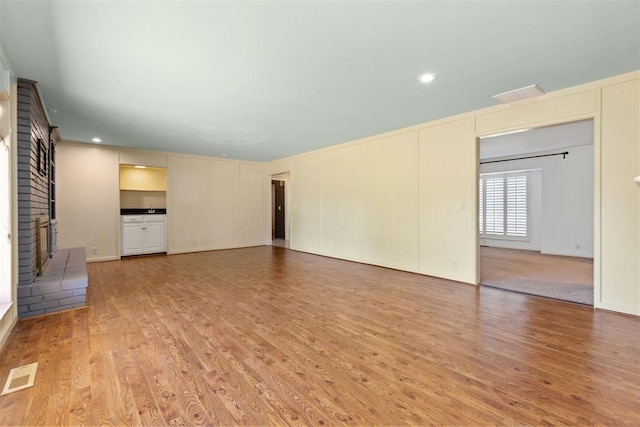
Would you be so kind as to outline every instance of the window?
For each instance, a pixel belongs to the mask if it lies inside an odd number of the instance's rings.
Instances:
[[[481,175],[479,181],[479,232],[481,237],[521,240],[528,238],[528,206],[529,172],[510,172],[506,173],[485,174]]]

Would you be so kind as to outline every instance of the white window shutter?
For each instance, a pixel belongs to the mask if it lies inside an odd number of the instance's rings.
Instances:
[[[495,237],[506,239],[512,238],[517,240],[528,237],[528,197],[529,185],[528,172],[485,174],[480,177],[479,182],[479,231],[480,235],[488,238]]]
[[[507,203],[506,226],[506,234],[509,236],[516,236],[523,237],[527,236],[527,175],[517,175],[515,176],[508,176],[506,181]]]

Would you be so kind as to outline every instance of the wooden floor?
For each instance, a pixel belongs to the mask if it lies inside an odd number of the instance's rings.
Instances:
[[[587,258],[551,255],[533,251],[488,247],[481,246],[480,251],[480,283],[500,288],[537,295],[586,304],[593,306],[594,270],[592,258]]]
[[[0,397],[0,425],[152,425],[175,424],[235,425],[391,425],[602,424],[607,425],[640,424],[640,319],[491,288],[479,287],[291,251],[282,248],[262,247],[247,249],[144,258],[89,264],[88,309],[18,322],[0,356],[0,374],[5,378],[10,368],[33,362],[40,363],[35,387]]]

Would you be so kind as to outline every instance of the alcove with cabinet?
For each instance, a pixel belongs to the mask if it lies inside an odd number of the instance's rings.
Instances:
[[[166,191],[167,187],[166,168],[122,164],[120,168],[120,194],[121,234],[122,238],[121,255],[125,256],[166,252],[167,248],[166,241]]]

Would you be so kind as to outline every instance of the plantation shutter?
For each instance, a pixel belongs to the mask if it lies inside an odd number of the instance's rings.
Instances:
[[[483,202],[484,186],[484,179],[480,177],[479,182],[479,200],[478,204],[479,214],[479,233],[482,234],[484,233],[483,225],[484,223],[484,206]]]
[[[479,180],[479,232],[482,237],[492,237],[520,239],[528,237],[528,209],[529,173],[525,172],[486,174],[481,176]]]
[[[517,175],[515,176],[508,176],[506,180],[507,206],[506,225],[506,234],[509,236],[516,236],[525,237],[527,234],[527,175]]]
[[[504,235],[504,177],[486,177],[485,182],[485,235]]]

